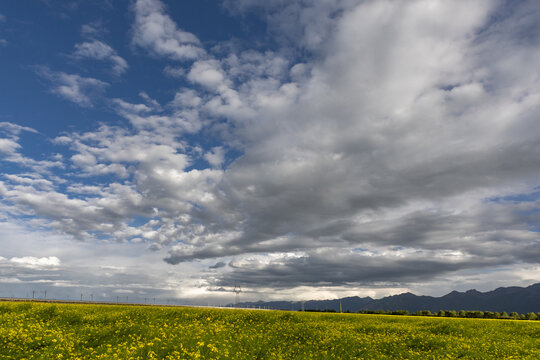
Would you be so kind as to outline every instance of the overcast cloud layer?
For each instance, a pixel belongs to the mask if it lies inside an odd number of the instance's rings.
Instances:
[[[254,17],[266,25],[263,38],[253,41],[240,38],[206,42],[179,22],[180,16],[159,0],[137,0],[128,7],[130,26],[124,30],[123,49],[114,49],[101,22],[81,24],[81,37],[63,53],[66,69],[26,61],[26,70],[39,80],[45,97],[81,112],[101,111],[114,121],[95,118],[90,126],[73,126],[38,139],[51,148],[46,154],[28,151],[45,128],[8,116],[0,124],[0,153],[5,170],[0,180],[2,243],[6,245],[0,255],[0,281],[13,292],[54,285],[58,294],[95,291],[111,298],[121,293],[227,303],[233,299],[229,292],[235,283],[242,284],[246,299],[273,298],[322,298],[346,295],[379,296],[409,290],[429,294],[472,287],[486,290],[501,285],[524,285],[539,281],[540,211],[540,5],[535,1],[279,1],[226,0],[220,6],[221,15],[240,23]],[[139,58],[151,63],[160,81],[136,86],[137,97],[113,90],[129,80]],[[0,47],[9,52],[10,39],[0,26]],[[103,71],[76,71],[92,61]],[[0,14],[1,27],[10,19]]]

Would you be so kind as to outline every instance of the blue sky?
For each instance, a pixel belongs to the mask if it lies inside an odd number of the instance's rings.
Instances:
[[[539,282],[538,191],[540,172],[538,113],[540,102],[540,9],[535,1],[512,2],[378,1],[343,0],[331,1],[232,0],[214,1],[58,1],[5,2],[0,5],[0,277],[4,295],[24,296],[33,289],[60,297],[89,292],[104,300],[130,293],[132,300],[155,296],[180,302],[232,303],[234,283],[242,284],[246,300],[328,298],[353,295],[378,297],[405,291],[437,295],[451,290],[482,289]]]

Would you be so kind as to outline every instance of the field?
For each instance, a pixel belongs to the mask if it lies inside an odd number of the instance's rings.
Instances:
[[[526,321],[345,314],[169,307],[80,304],[58,304],[2,302],[0,306],[0,359],[255,359],[508,359],[540,359],[540,321]]]

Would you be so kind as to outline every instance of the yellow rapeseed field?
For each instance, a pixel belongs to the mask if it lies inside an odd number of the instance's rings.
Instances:
[[[0,359],[540,359],[540,321],[526,321],[398,316],[219,309],[81,304],[62,304],[2,302],[0,306]]]

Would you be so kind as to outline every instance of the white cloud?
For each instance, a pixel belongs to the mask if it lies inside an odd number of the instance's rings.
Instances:
[[[52,182],[39,176],[21,176],[9,174],[5,174],[4,177],[13,183],[25,184],[26,185],[31,185],[37,188],[46,189],[51,189],[54,187]]]
[[[223,163],[225,159],[225,153],[223,147],[219,146],[218,147],[214,147],[208,152],[204,155],[204,157],[213,168],[219,168]]]
[[[10,162],[15,164],[33,169],[36,173],[44,173],[49,172],[51,168],[58,167],[63,167],[63,163],[53,156],[52,155],[51,160],[42,160],[38,161],[28,157],[24,156],[20,153],[22,147],[19,142],[20,141],[19,136],[21,132],[39,133],[36,130],[31,128],[22,126],[8,122],[0,122],[0,134],[3,134],[4,138],[0,138],[0,152],[3,156],[0,160]],[[40,175],[34,175],[38,177]]]
[[[40,257],[27,256],[23,257],[13,257],[9,259],[9,261],[18,265],[31,267],[32,268],[55,267],[60,265],[60,261],[57,257],[53,256],[45,257]]]
[[[187,107],[197,107],[202,104],[202,98],[198,96],[197,92],[193,90],[189,89],[183,89],[176,93],[174,98],[170,105],[178,108]]]
[[[277,41],[283,46],[299,47],[316,52],[322,51],[331,40],[332,35],[342,16],[356,7],[362,1],[358,0],[318,0],[292,1],[272,0],[268,1],[246,0],[225,0],[223,5],[234,14],[256,16],[261,15],[268,25],[269,30]]]
[[[194,63],[190,71],[187,76],[188,79],[193,82],[204,86],[211,89],[217,89],[225,83],[225,77],[218,61],[216,60],[202,60]]]
[[[0,152],[6,154],[12,154],[16,152],[20,147],[20,145],[15,141],[11,139],[5,138],[0,138]]]
[[[77,58],[88,58],[102,60],[108,59],[116,53],[111,47],[104,43],[95,39],[94,41],[90,42],[86,42],[75,45],[75,50],[72,55]]]
[[[19,297],[31,297],[42,298],[47,290],[47,298],[66,299],[79,299],[81,292],[84,299],[90,299],[90,294],[94,295],[94,300],[103,300],[116,301],[115,289],[131,290],[130,301],[144,302],[145,297],[155,297],[157,303],[167,303],[168,299],[175,299],[177,288],[182,288],[196,272],[200,270],[201,266],[181,266],[172,267],[161,260],[162,255],[158,252],[146,251],[147,244],[122,243],[95,241],[72,241],[68,237],[52,233],[44,230],[30,229],[19,222],[3,221],[0,225],[0,241],[2,245],[0,260],[0,281],[4,293]],[[152,267],[152,272],[140,273],[146,267]]]
[[[142,91],[143,92],[139,92],[139,96],[144,100],[149,107],[155,111],[160,111],[163,109],[162,108],[158,101],[150,97],[146,92]]]
[[[17,135],[21,132],[24,131],[35,133],[38,133],[35,129],[8,122],[0,122],[0,129],[1,129],[12,134]]]
[[[37,70],[38,75],[50,81],[52,84],[51,92],[65,99],[73,102],[82,107],[93,107],[92,98],[95,96],[100,94],[109,84],[97,79],[84,77],[74,74],[69,74],[62,72],[55,72],[46,67],[38,67]]]
[[[191,33],[178,29],[176,25],[169,16],[165,14],[165,6],[158,0],[137,0],[133,7],[135,12],[135,22],[133,26],[133,36],[132,41],[136,45],[146,49],[153,55],[178,60],[195,59],[201,57],[206,52],[199,46],[200,43],[197,37]]]
[[[91,22],[87,24],[83,24],[81,27],[81,35],[87,38],[93,39],[101,36],[107,32],[107,29],[106,29],[101,21],[94,21],[96,22]]]
[[[181,67],[173,67],[168,65],[163,70],[166,75],[175,78],[182,78],[185,74],[185,69]]]
[[[93,40],[95,41],[81,43],[75,45],[75,50],[72,55],[75,59],[83,59],[85,58],[111,62],[113,66],[112,71],[115,75],[119,76],[126,72],[129,66],[125,59],[119,56],[116,51],[106,44],[98,40]]]
[[[190,109],[184,109],[178,108],[174,104],[178,104],[177,100],[173,100],[171,104],[175,111],[168,114],[161,114],[161,107],[157,102],[146,99],[147,104],[133,104],[120,99],[113,99],[112,101],[117,112],[122,116],[129,120],[136,129],[146,131],[153,131],[163,136],[168,140],[173,134],[188,133],[193,133],[198,131],[202,128],[202,123],[198,111]]]

